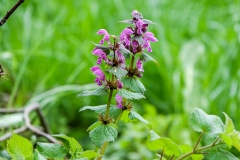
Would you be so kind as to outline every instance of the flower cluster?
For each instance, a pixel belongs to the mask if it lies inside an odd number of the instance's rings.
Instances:
[[[128,20],[121,21],[121,22],[133,24],[125,29],[124,28],[119,37],[111,35],[104,29],[100,29],[96,34],[103,35],[103,37],[98,44],[95,44],[95,48],[93,49],[92,54],[98,57],[97,61],[97,65],[91,68],[92,72],[98,77],[94,81],[100,86],[104,85],[106,89],[114,90],[114,89],[118,90],[123,88],[123,84],[121,81],[122,77],[142,77],[142,72],[144,72],[143,63],[144,59],[141,59],[141,56],[145,50],[152,53],[151,42],[157,42],[157,40],[151,32],[147,31],[148,25],[153,23],[152,22],[143,18],[142,14],[135,9],[132,13],[132,19]],[[107,67],[105,74],[106,73],[110,73],[114,76],[107,79],[106,76],[99,66],[104,63]],[[122,108],[122,104],[123,98],[117,94],[116,97],[117,107]],[[131,61],[129,67],[126,62],[126,61],[131,55]],[[134,63],[137,54],[139,54],[138,59]],[[102,45],[106,42],[107,46]]]

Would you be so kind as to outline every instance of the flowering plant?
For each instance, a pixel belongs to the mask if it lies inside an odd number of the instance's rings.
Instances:
[[[147,61],[155,61],[147,52],[152,52],[151,43],[158,41],[154,34],[148,31],[148,26],[154,23],[149,20],[143,18],[142,14],[135,10],[132,13],[132,19],[120,21],[131,25],[124,29],[119,36],[110,35],[105,29],[101,29],[96,33],[103,36],[98,45],[94,43],[95,47],[91,53],[97,57],[96,65],[91,68],[92,73],[96,76],[95,81],[98,86],[95,90],[81,92],[78,97],[91,96],[108,96],[107,103],[99,106],[86,106],[81,108],[80,111],[88,110],[92,110],[99,114],[97,122],[91,125],[87,130],[92,143],[96,146],[94,150],[83,151],[82,146],[73,138],[63,134],[53,135],[56,137],[65,139],[69,145],[69,153],[71,159],[83,160],[87,160],[95,158],[98,160],[102,159],[109,143],[116,140],[118,135],[118,126],[119,121],[128,122],[133,122],[140,121],[146,124],[150,130],[149,135],[146,141],[146,145],[148,149],[155,152],[157,159],[181,160],[190,157],[194,160],[200,160],[205,158],[212,160],[218,159],[222,157],[227,160],[233,160],[237,159],[234,155],[227,151],[219,148],[218,146],[225,144],[230,148],[233,146],[240,151],[240,132],[235,130],[232,120],[224,113],[226,120],[225,125],[218,116],[207,114],[199,108],[194,109],[189,118],[189,124],[193,130],[201,133],[194,147],[187,145],[178,145],[169,138],[165,137],[161,137],[154,132],[150,123],[134,110],[132,100],[137,100],[145,98],[144,93],[146,90],[140,79],[143,75],[144,70],[143,63]],[[8,151],[12,158],[16,159],[20,158],[27,159],[63,159],[67,152],[63,145],[59,144],[45,143],[38,142],[34,155],[32,155],[33,148],[30,142],[24,138],[14,134],[8,141]],[[207,135],[214,140],[211,144],[204,146],[199,146],[204,135]],[[25,146],[23,150],[22,146]]]

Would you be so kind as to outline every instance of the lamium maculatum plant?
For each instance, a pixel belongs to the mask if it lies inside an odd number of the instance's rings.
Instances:
[[[68,152],[63,144],[44,143],[38,141],[34,154],[32,144],[26,139],[14,133],[12,137],[7,142],[7,150],[10,156],[14,159],[32,159],[36,160],[57,159],[62,159],[66,158],[74,160],[87,160],[94,159],[101,160],[107,148],[109,143],[115,141],[118,135],[118,125],[119,121],[127,122],[134,122],[139,121],[145,123],[149,128],[149,135],[145,142],[146,148],[156,153],[154,158],[157,159],[181,160],[189,158],[196,160],[208,159],[211,160],[238,160],[233,154],[222,147],[224,145],[230,148],[234,147],[240,152],[240,132],[235,130],[234,123],[225,112],[224,114],[226,120],[224,124],[218,116],[206,114],[202,109],[195,108],[189,117],[189,123],[191,128],[195,131],[200,133],[199,137],[195,145],[192,147],[186,144],[178,145],[169,138],[165,137],[161,137],[153,131],[151,124],[135,111],[132,100],[138,100],[145,98],[144,93],[146,90],[140,80],[144,72],[143,64],[147,61],[156,61],[150,56],[152,51],[151,43],[158,41],[152,32],[148,32],[148,26],[154,23],[144,18],[140,12],[134,10],[132,13],[132,19],[120,21],[121,22],[129,24],[129,26],[123,29],[119,35],[111,35],[105,29],[101,29],[96,33],[102,37],[99,43],[93,43],[95,47],[92,51],[93,56],[96,56],[96,65],[90,68],[91,72],[96,76],[95,81],[98,87],[94,90],[81,92],[78,97],[93,96],[108,96],[106,104],[101,104],[97,106],[84,106],[79,111],[90,110],[98,113],[98,120],[87,129],[92,143],[96,146],[94,150],[83,151],[82,146],[73,138],[62,134],[54,135],[54,137],[65,139],[69,146]],[[213,140],[208,144],[201,147],[201,141],[204,136],[208,136]]]

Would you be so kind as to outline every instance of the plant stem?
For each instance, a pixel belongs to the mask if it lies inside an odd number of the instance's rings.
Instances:
[[[115,121],[114,124],[117,125],[122,115],[123,111],[123,109],[120,114]]]
[[[222,144],[224,143],[217,143],[219,139],[218,137],[212,144],[202,147],[199,148],[194,150],[194,149],[191,151],[187,153],[176,159],[177,160],[182,160],[192,155],[193,154],[199,154],[200,151],[202,151],[210,149],[218,145]],[[199,138],[200,140],[201,135]]]
[[[110,94],[109,94],[107,106],[106,111],[105,118],[107,119],[109,114],[110,106],[113,92],[113,89],[110,89]]]
[[[160,160],[162,160],[164,152],[164,151],[163,149],[160,157]]]
[[[193,151],[194,153],[196,149],[202,138],[204,134],[204,132],[201,132],[201,133],[196,144],[193,149]]]
[[[134,60],[135,56],[133,54],[132,57],[130,65],[130,70],[134,69],[133,68]]]

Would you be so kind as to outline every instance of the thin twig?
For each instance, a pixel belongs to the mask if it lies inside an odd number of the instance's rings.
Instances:
[[[23,126],[21,127],[16,129],[11,132],[8,132],[0,137],[0,142],[4,141],[12,136],[12,132],[17,134],[20,133],[24,132],[28,129],[27,126]]]
[[[36,110],[41,122],[42,126],[44,127],[44,131],[49,134],[50,134],[50,130],[45,118],[44,117],[43,113],[42,112],[38,107]]]
[[[24,108],[16,108],[18,109],[12,108],[0,108],[0,113],[3,114],[16,113],[23,112],[24,110]]]
[[[6,14],[0,22],[0,26],[2,26],[8,19],[12,14],[24,1],[25,0],[19,0],[11,9],[9,12],[8,10]]]
[[[30,130],[35,133],[35,134],[40,135],[46,138],[51,142],[55,143],[59,143],[56,139],[49,134],[46,133],[33,126],[30,122],[29,115],[32,111],[37,109],[39,108],[39,104],[35,103],[33,104],[32,104],[28,106],[24,109],[23,116],[25,123],[25,124],[29,130]]]

